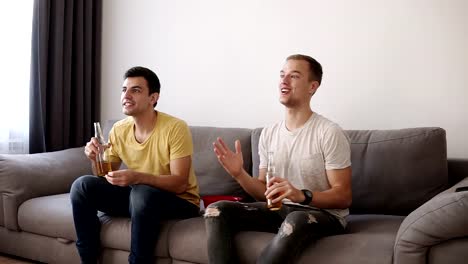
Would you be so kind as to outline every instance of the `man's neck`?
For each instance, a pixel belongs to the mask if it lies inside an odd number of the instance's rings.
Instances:
[[[158,112],[153,110],[154,111],[149,111],[137,116],[133,116],[133,117],[135,124],[135,134],[138,137],[149,135],[152,132],[156,122]]]
[[[286,108],[285,119],[286,127],[289,131],[293,131],[303,126],[312,115],[314,113],[313,112],[309,105],[308,107],[300,108]]]

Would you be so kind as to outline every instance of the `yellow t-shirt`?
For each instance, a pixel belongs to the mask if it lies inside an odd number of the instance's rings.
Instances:
[[[136,141],[134,133],[134,121],[132,117],[128,117],[115,123],[112,128],[109,135],[109,140],[111,144],[110,153],[110,160],[114,162],[124,162],[128,168],[140,172],[152,174],[156,177],[160,175],[170,175],[170,161],[176,159],[192,155],[193,153],[193,145],[190,130],[185,122],[162,112],[158,112],[156,123],[152,133],[145,142],[141,143]],[[177,194],[177,196],[199,206],[199,191],[197,181],[192,164],[190,170],[188,187],[185,193]]]

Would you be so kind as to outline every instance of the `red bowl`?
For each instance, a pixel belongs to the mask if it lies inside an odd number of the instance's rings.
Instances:
[[[235,201],[241,201],[242,199],[241,197],[224,195],[207,195],[209,196],[205,196],[201,197],[203,201],[205,209],[209,204],[210,204],[220,200]]]

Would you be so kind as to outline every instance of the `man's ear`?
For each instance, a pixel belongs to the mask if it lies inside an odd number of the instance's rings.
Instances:
[[[152,104],[156,103],[159,99],[159,93],[158,93],[154,92],[156,93],[151,94],[151,102]]]
[[[309,89],[309,93],[312,95],[314,95],[317,90],[318,89],[320,85],[318,81],[312,81],[310,86]]]

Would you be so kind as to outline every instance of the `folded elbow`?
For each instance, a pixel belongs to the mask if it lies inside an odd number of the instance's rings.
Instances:
[[[350,207],[352,203],[352,193],[350,193],[346,195],[343,199],[342,203],[343,207],[342,209],[345,209]]]
[[[352,203],[352,193],[350,192],[345,192],[347,193],[342,193],[337,200],[336,209],[346,209],[350,207]]]
[[[177,194],[181,194],[185,192],[186,192],[186,191],[188,187],[188,183],[186,181],[185,183],[179,184],[175,190],[176,195]]]
[[[340,201],[335,208],[336,209],[348,209],[351,205],[351,200],[342,200],[344,201]]]
[[[352,198],[348,198],[350,199],[346,199],[343,203],[343,209],[349,208],[351,206],[352,202]]]

